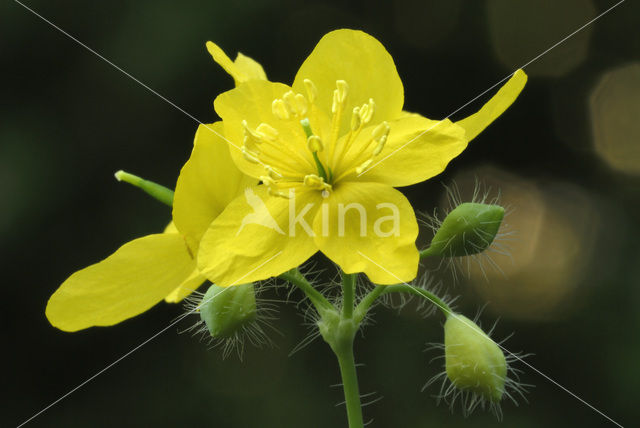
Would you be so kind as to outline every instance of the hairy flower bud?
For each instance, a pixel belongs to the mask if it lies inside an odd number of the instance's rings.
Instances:
[[[440,226],[435,235],[429,248],[425,251],[430,255],[457,257],[466,256],[483,252],[490,246],[497,234],[504,216],[504,208],[498,205],[493,205],[469,202],[461,204],[449,213]]]
[[[477,395],[482,399],[495,403],[500,402],[504,393],[507,374],[507,364],[504,354],[498,345],[472,321],[460,314],[451,314],[447,319],[444,327],[445,333],[445,365],[447,377],[459,390],[470,392]]]
[[[237,286],[223,287],[212,284],[204,295],[201,302],[198,307],[202,321],[206,324],[207,329],[212,337],[220,338],[223,337],[230,337],[247,325],[255,321],[257,316],[256,305],[256,301],[253,282]]]

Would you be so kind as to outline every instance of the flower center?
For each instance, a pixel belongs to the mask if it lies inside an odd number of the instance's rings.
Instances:
[[[269,188],[269,194],[284,197],[289,197],[287,190],[301,185],[326,192],[331,191],[334,184],[348,175],[359,174],[370,167],[375,157],[382,152],[390,130],[389,124],[385,121],[374,127],[369,125],[374,114],[375,106],[373,99],[352,109],[349,129],[342,136],[340,134],[349,87],[346,81],[337,79],[332,101],[330,124],[317,106],[317,88],[311,80],[304,79],[306,95],[289,91],[272,102],[272,113],[279,122],[297,122],[304,132],[307,141],[303,144],[299,141],[286,141],[281,138],[277,129],[266,123],[261,123],[253,130],[243,120],[244,136],[242,152],[247,161],[263,165],[266,174],[259,179]]]

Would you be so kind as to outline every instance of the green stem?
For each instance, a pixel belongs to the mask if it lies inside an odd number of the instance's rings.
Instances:
[[[353,315],[354,305],[355,286],[356,284],[357,274],[350,274],[342,273],[343,300],[342,315],[344,319],[351,319]]]
[[[437,255],[435,250],[434,247],[431,246],[419,252],[421,260],[428,257]]]
[[[427,290],[407,284],[400,284],[394,285],[386,286],[382,294],[387,294],[395,292],[405,292],[411,294],[413,294],[431,301],[435,305],[440,309],[445,317],[447,317],[454,312],[443,300],[433,293]]]
[[[296,286],[304,292],[321,316],[328,310],[334,310],[334,306],[318,291],[311,284],[297,268],[295,268],[279,276],[280,278],[285,280]]]
[[[378,285],[360,301],[354,312],[354,319],[357,323],[361,323],[369,309],[377,298],[385,292],[385,290],[389,286]]]
[[[341,373],[347,412],[348,424],[349,428],[364,428],[358,381],[353,351],[353,342],[350,346],[346,346],[338,350],[333,349],[337,357]]]
[[[353,319],[353,315],[357,274],[342,274],[343,284],[343,307],[342,312],[338,312],[334,306],[318,291],[313,287],[300,271],[296,268],[280,275],[279,277],[298,287],[305,293],[320,315],[320,319],[317,323],[321,335],[330,346],[338,360],[341,374],[344,392],[349,428],[364,428],[357,375],[353,351],[353,345],[356,333],[360,324]]]
[[[384,294],[388,294],[396,292],[404,292],[418,296],[429,300],[439,308],[446,317],[454,311],[441,299],[433,293],[427,290],[407,284],[399,284],[397,285],[378,285],[360,301],[354,312],[354,321],[359,323],[365,318],[366,314],[377,298]]]

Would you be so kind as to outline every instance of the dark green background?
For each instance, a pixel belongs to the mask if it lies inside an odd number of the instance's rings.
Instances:
[[[170,218],[170,210],[113,179],[113,172],[122,168],[172,187],[189,153],[197,123],[10,0],[0,6],[1,97],[0,110],[0,245],[3,290],[1,316],[3,365],[1,425],[14,427],[161,329],[182,312],[181,307],[162,304],[145,314],[116,326],[68,334],[51,328],[43,314],[47,298],[70,273],[105,257],[127,240],[160,230]],[[290,83],[299,65],[324,33],[340,27],[361,28],[378,38],[393,55],[406,90],[406,109],[441,119],[612,4],[611,0],[558,2],[517,0],[509,13],[488,13],[507,4],[499,1],[402,1],[395,2],[197,1],[25,2],[45,17],[205,123],[216,119],[211,103],[217,94],[231,88],[234,82],[211,60],[203,44],[213,39],[232,56],[239,50],[262,63],[270,79]],[[593,246],[570,296],[543,317],[522,317],[490,307],[482,317],[486,324],[503,315],[495,334],[499,339],[515,332],[507,348],[536,354],[526,361],[624,425],[633,426],[638,418],[637,393],[640,383],[639,246],[640,178],[609,167],[593,149],[588,103],[590,93],[605,71],[640,60],[639,5],[629,0],[575,38],[527,68],[531,80],[517,103],[437,179],[404,189],[417,209],[429,211],[442,200],[442,184],[461,174],[490,164],[543,188],[564,182],[581,189],[598,212],[598,226],[582,230]],[[274,349],[247,349],[244,360],[224,359],[195,338],[169,330],[31,422],[33,427],[194,426],[231,427],[313,427],[346,426],[341,394],[337,366],[327,346],[319,340],[290,358],[287,353],[308,333],[293,304],[282,305]],[[442,368],[424,350],[426,343],[442,341],[441,319],[417,317],[412,306],[400,311],[376,309],[375,322],[355,344],[363,391],[384,398],[365,408],[365,419],[380,427],[496,426],[493,416],[479,412],[467,419],[435,403],[436,387],[420,393],[420,388]],[[608,426],[605,419],[525,366],[522,381],[537,385],[518,408],[507,402],[503,427]],[[464,282],[449,291],[463,296],[459,308],[470,316],[485,302]],[[492,34],[502,35],[521,55],[520,63],[506,64],[496,53]],[[584,59],[562,72],[566,59],[579,52],[585,46]],[[479,108],[480,100],[453,117],[461,118]],[[529,230],[519,230],[518,239],[527,243]]]

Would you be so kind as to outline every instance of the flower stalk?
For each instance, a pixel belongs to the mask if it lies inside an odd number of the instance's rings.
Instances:
[[[343,298],[342,316],[346,319],[351,319],[353,315],[354,307],[354,303],[355,287],[357,278],[357,274],[349,274],[343,273],[342,276]]]
[[[323,339],[327,342],[337,358],[340,370],[344,393],[349,428],[364,428],[358,381],[353,350],[355,335],[359,328],[362,317],[354,318],[355,287],[357,282],[357,274],[350,274],[342,273],[342,311],[338,311],[322,294],[315,289],[297,268],[279,276],[302,290],[312,303],[320,315],[320,320],[316,323]]]
[[[342,380],[345,398],[345,402],[347,410],[348,424],[349,428],[360,428],[364,427],[358,382],[353,351],[353,342],[351,345],[338,352],[334,350],[338,359]]]

